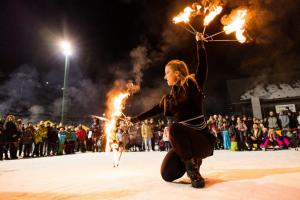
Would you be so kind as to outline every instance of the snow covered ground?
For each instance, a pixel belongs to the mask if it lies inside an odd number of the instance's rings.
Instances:
[[[215,151],[215,155],[204,160],[201,171],[206,180],[206,187],[202,189],[194,189],[188,184],[184,184],[189,179],[185,176],[174,183],[164,182],[160,176],[160,164],[166,152],[149,152],[123,153],[119,168],[113,168],[112,153],[90,153],[52,157],[6,161],[0,161],[0,199],[6,200],[13,199],[40,199],[44,200],[51,199],[120,199],[124,200],[157,199],[181,199],[210,199],[226,200],[243,199],[266,199],[275,200],[300,199],[300,152],[292,150],[281,150],[283,151],[248,152]]]

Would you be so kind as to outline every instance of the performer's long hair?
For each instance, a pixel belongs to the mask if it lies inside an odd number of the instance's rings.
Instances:
[[[195,83],[197,86],[197,88],[199,88],[198,84],[195,78],[195,74],[191,74],[190,75],[189,70],[185,62],[180,60],[175,59],[170,61],[165,65],[168,66],[175,72],[176,71],[180,72],[179,73],[180,85],[183,86],[186,84],[188,79],[190,79],[195,82]]]

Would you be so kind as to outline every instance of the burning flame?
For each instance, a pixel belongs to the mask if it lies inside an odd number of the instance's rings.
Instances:
[[[220,6],[213,6],[212,9],[206,17],[205,15],[204,22],[204,26],[207,26],[216,16],[222,12],[223,8]]]
[[[122,115],[122,111],[124,108],[124,104],[127,98],[129,97],[130,93],[126,92],[125,93],[121,93],[113,97],[112,98],[112,103],[109,108],[110,112],[108,115],[109,116],[110,116],[109,122],[108,120],[105,125],[106,141],[106,151],[107,153],[110,149],[110,148],[109,144],[113,134],[115,131],[117,123],[118,118]]]
[[[246,41],[246,37],[243,34],[245,30],[245,26],[247,11],[246,9],[239,9],[241,10],[237,10],[235,14],[230,16],[230,22],[226,26],[225,25],[223,29],[227,35],[233,32],[236,32],[236,36],[237,40],[241,43],[243,43]]]
[[[183,12],[182,12],[178,15],[173,18],[173,22],[176,24],[181,22],[188,23],[190,20],[190,16],[193,11],[193,9],[189,7],[186,7]]]

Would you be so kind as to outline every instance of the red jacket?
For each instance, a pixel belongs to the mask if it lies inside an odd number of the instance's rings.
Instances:
[[[85,130],[83,129],[78,129],[76,132],[77,139],[81,141],[84,141],[86,139],[87,135]]]

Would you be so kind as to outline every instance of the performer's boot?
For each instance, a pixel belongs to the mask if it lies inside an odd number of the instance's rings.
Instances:
[[[198,167],[197,169],[197,165],[192,158],[191,160],[185,161],[185,166],[187,173],[188,176],[191,180],[192,187],[197,188],[203,188],[205,186],[205,182],[201,175],[200,175]]]

